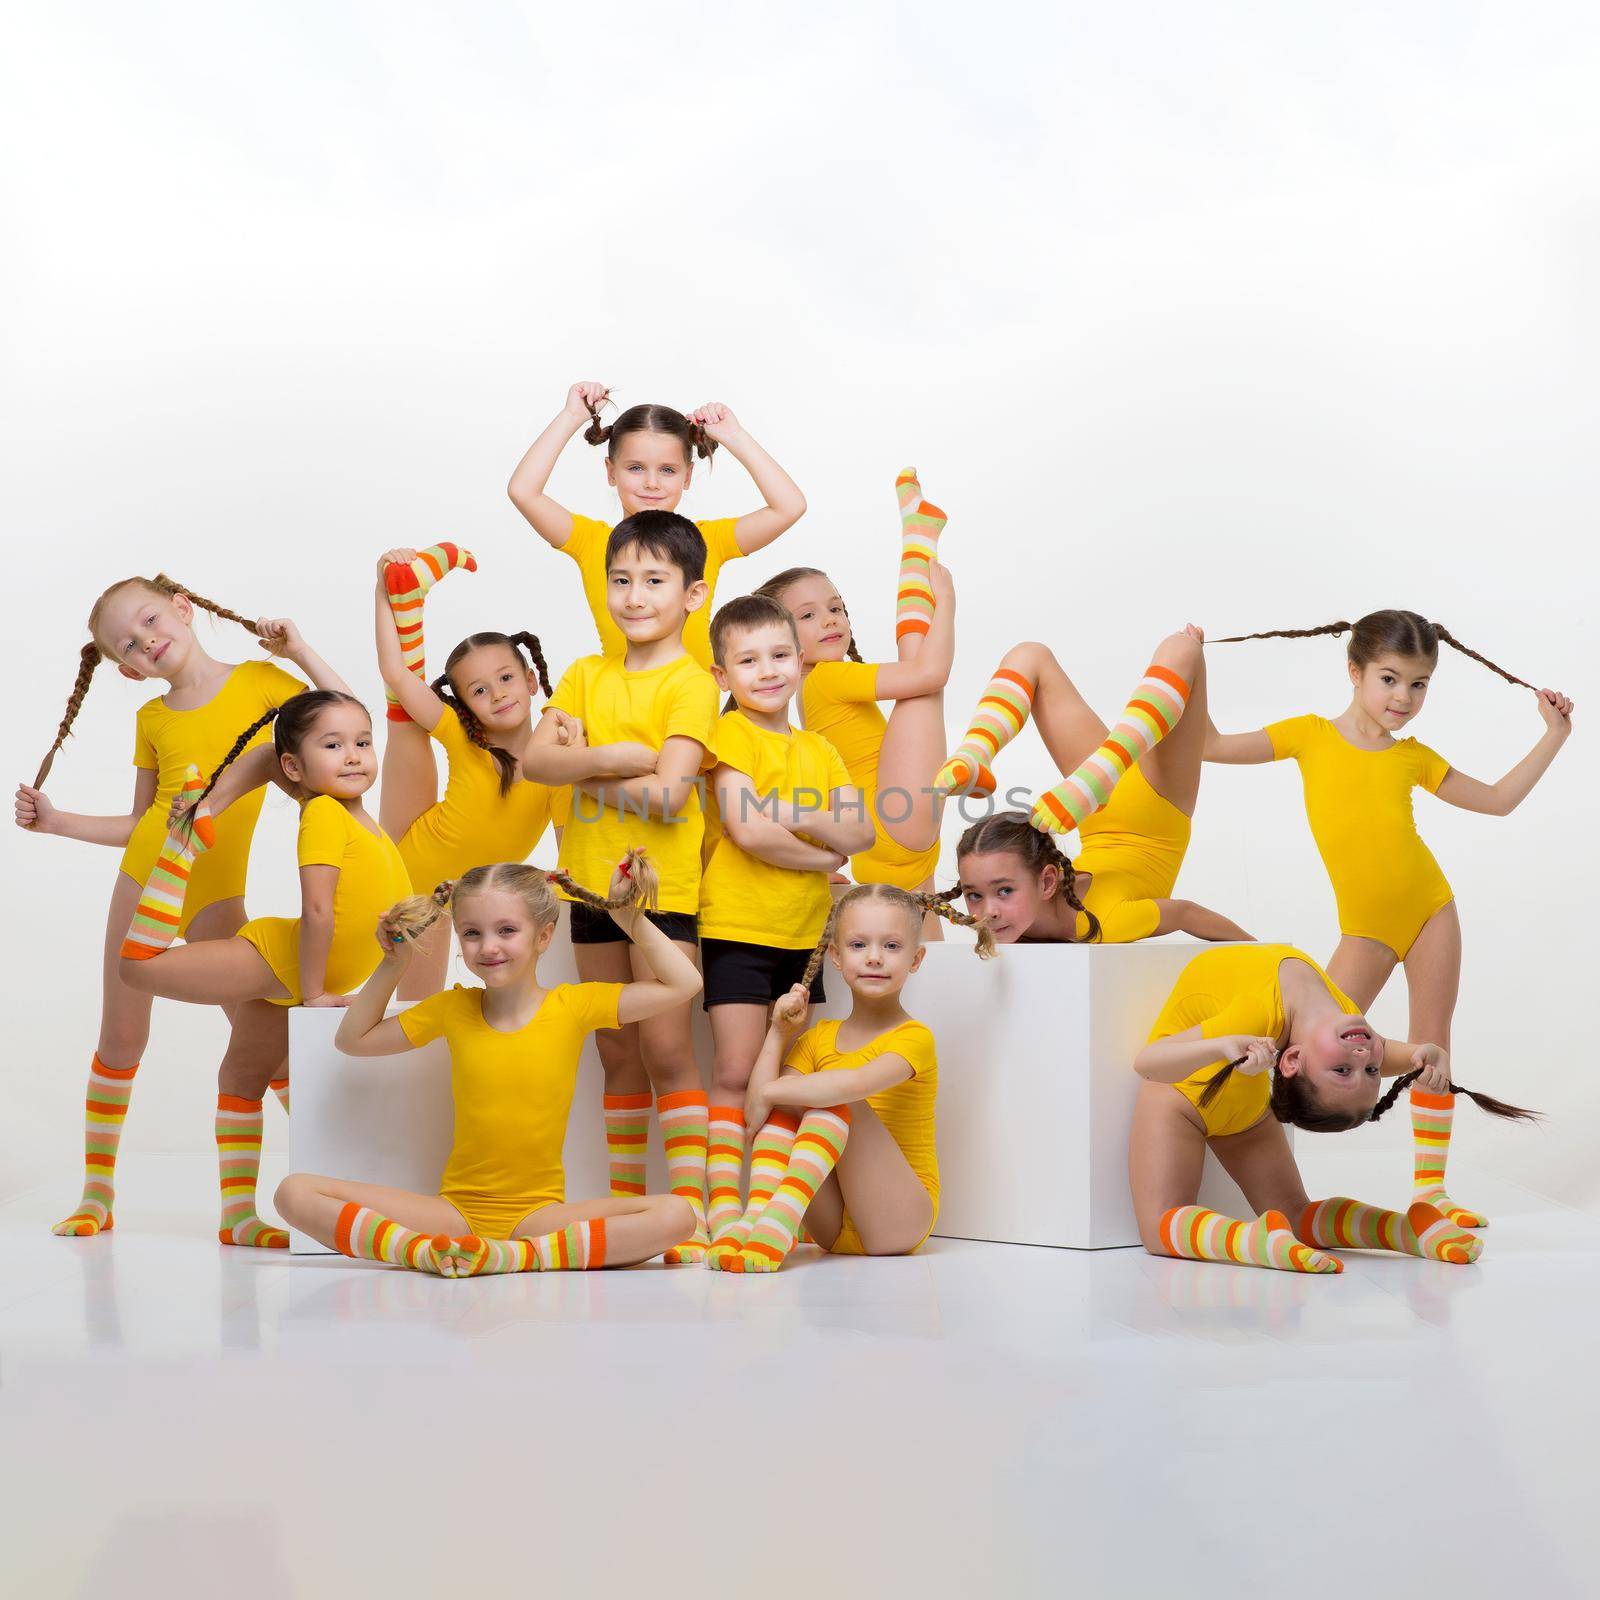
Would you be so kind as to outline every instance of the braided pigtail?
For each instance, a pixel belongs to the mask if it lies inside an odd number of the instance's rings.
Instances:
[[[1457,651],[1480,663],[1512,685],[1532,689],[1536,687],[1515,676],[1480,654],[1461,643],[1441,624],[1436,622],[1431,624],[1433,630],[1437,637]]]
[[[42,788],[53,766],[54,757],[68,737],[102,654],[99,644],[91,641],[83,646],[80,652],[78,670],[54,741],[40,765],[33,787]]]
[[[533,666],[546,699],[552,698],[553,692],[550,676],[540,641],[533,633],[524,630],[507,636],[513,646],[519,646],[526,651]]]
[[[414,944],[449,911],[457,884],[448,880],[440,883],[430,895],[410,897],[397,903],[382,917],[381,922],[396,938]]]
[[[598,404],[587,404],[591,420],[583,435],[584,441],[593,446],[608,444],[612,436],[613,430],[611,426],[603,424],[600,417],[599,406],[609,403],[609,390]]]
[[[656,909],[659,896],[659,875],[644,848],[634,847],[627,851],[621,869],[629,887],[617,895],[603,896],[580,885],[563,869],[553,869],[547,875],[548,879],[568,892],[573,898],[598,910],[607,912],[632,906],[648,912]]]
[[[221,619],[237,623],[253,635],[259,637],[259,630],[255,622],[218,603],[201,596],[162,573],[158,573],[149,586],[170,598],[180,594],[187,598],[192,604]]]
[[[1341,621],[1306,629],[1271,630],[1239,636],[1230,636],[1206,641],[1210,643],[1245,642],[1256,640],[1278,638],[1307,638],[1321,636],[1338,636],[1351,631],[1355,625],[1347,621]]]
[[[496,766],[500,796],[504,797],[515,784],[518,774],[518,765],[515,757],[505,750],[491,743],[484,727],[456,694],[446,671],[428,685],[438,696],[444,705],[455,712],[465,733],[471,742],[488,753]]]
[[[1421,1075],[1417,1069],[1397,1077],[1366,1115],[1322,1110],[1303,1076],[1286,1077],[1274,1072],[1269,1108],[1277,1120],[1313,1132],[1338,1132],[1380,1119],[1396,1104],[1402,1093]],[[1451,1082],[1448,1092],[1467,1097],[1486,1113],[1517,1121],[1537,1121],[1540,1114],[1461,1087]],[[1207,1104],[1204,1094],[1199,1104]]]
[[[186,834],[192,831],[196,811],[199,805],[209,797],[223,773],[238,757],[261,730],[275,722],[283,706],[271,707],[244,730],[236,739],[218,766],[212,773],[194,804],[184,816],[182,825]]]
[[[810,955],[798,983],[809,990],[821,969],[827,950],[833,942],[842,907],[859,891],[852,889],[834,901],[818,941]]]
[[[688,444],[697,458],[704,460],[709,460],[718,447],[717,441],[710,437],[701,423],[690,421],[688,425]]]
[[[924,912],[932,914],[955,925],[970,927],[976,930],[976,952],[980,959],[991,960],[998,954],[998,947],[986,920],[955,910],[947,897],[937,894],[912,893],[911,897]]]
[[[1248,1057],[1240,1057],[1227,1062],[1215,1072],[1204,1088],[1197,1103],[1199,1108],[1204,1108],[1210,1105],[1233,1075],[1235,1069],[1246,1061]],[[1273,1087],[1275,1092],[1279,1082],[1288,1081],[1279,1079],[1275,1073]],[[1289,1120],[1280,1116],[1279,1120]]]

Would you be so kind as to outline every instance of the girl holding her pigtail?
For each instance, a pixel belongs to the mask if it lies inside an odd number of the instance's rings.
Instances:
[[[16,791],[16,822],[25,829],[119,848],[123,854],[108,913],[102,972],[102,1010],[86,1097],[84,1186],[78,1207],[52,1230],[59,1235],[89,1237],[114,1227],[114,1177],[119,1141],[150,1028],[151,996],[122,982],[118,955],[131,918],[167,836],[171,810],[191,766],[209,772],[220,764],[239,730],[307,688],[305,683],[266,659],[233,663],[213,658],[193,626],[197,609],[237,624],[256,636],[266,654],[289,661],[319,687],[343,689],[342,683],[287,618],[250,620],[162,575],[121,580],[100,594],[89,615],[90,641],[81,649],[77,674],[60,726],[34,780]],[[57,809],[43,788],[102,661],[113,663],[122,678],[165,688],[137,712],[133,759],[136,779],[130,808],[115,815],[84,815]],[[170,932],[196,946],[231,940],[245,923],[244,897],[251,839],[262,801],[258,791],[233,808],[216,829],[214,847],[196,864]],[[227,1004],[237,1047],[255,1049],[248,1020]],[[250,1226],[235,1227],[224,1204],[224,1231],[230,1243],[257,1243]],[[271,1083],[287,1108],[287,1080],[279,1053]],[[218,1107],[219,1150],[224,1142],[224,1108]]]
[[[1435,1095],[1468,1094],[1481,1109],[1501,1117],[1529,1121],[1536,1114],[1453,1085],[1447,1052],[1435,1043],[1399,1043],[1379,1037],[1355,1002],[1309,957],[1287,945],[1252,944],[1206,951],[1188,962],[1133,1066],[1142,1078],[1130,1140],[1129,1175],[1141,1240],[1151,1253],[1310,1273],[1334,1273],[1344,1270],[1331,1248],[1378,1248],[1461,1265],[1475,1261],[1483,1243],[1421,1197],[1402,1214],[1341,1197],[1311,1202],[1280,1125],[1316,1132],[1340,1132],[1377,1119],[1392,1108],[1403,1088]],[[1207,1147],[1243,1191],[1254,1220],[1233,1219],[1196,1204]],[[1395,1081],[1380,1094],[1385,1076]]]
[[[765,504],[741,517],[696,521],[706,547],[706,601],[690,618],[682,636],[685,649],[707,671],[713,663],[708,630],[721,565],[765,548],[796,523],[807,509],[804,496],[784,469],[749,434],[727,406],[713,401],[686,415],[662,404],[640,404],[625,409],[610,425],[601,422],[601,408],[609,402],[609,389],[596,382],[572,384],[562,409],[529,448],[510,478],[508,496],[542,539],[577,563],[604,656],[623,655],[626,641],[607,609],[605,552],[612,522],[574,514],[545,491],[562,451],[581,430],[586,443],[606,447],[606,481],[617,493],[623,518],[645,510],[675,511],[690,485],[696,460],[707,460],[721,446],[749,472]]]
[[[1447,628],[1410,611],[1389,610],[1309,629],[1272,631],[1218,641],[1349,635],[1346,667],[1353,692],[1350,704],[1334,719],[1302,714],[1254,732],[1226,735],[1209,725],[1204,756],[1208,761],[1245,765],[1293,758],[1301,768],[1308,822],[1333,886],[1342,938],[1326,969],[1333,982],[1361,1008],[1372,1006],[1398,964],[1405,967],[1410,1008],[1409,1036],[1449,1048],[1461,968],[1461,929],[1452,889],[1415,826],[1411,793],[1418,786],[1461,809],[1504,817],[1522,802],[1552,763],[1571,731],[1572,700],[1553,689],[1537,689],[1460,643]],[[1492,784],[1469,777],[1413,737],[1396,737],[1422,711],[1443,643],[1483,665],[1510,684],[1530,691],[1545,730],[1528,754]],[[1453,1202],[1443,1186],[1455,1103],[1450,1087],[1419,1082],[1409,1092],[1414,1138],[1414,1198],[1433,1205],[1458,1227],[1481,1228],[1487,1219]]]
[[[802,978],[775,1004],[769,1029],[752,1071],[745,1106],[745,1126],[754,1131],[745,1214],[715,1241],[705,1264],[716,1271],[769,1272],[780,1269],[803,1230],[824,1249],[836,1254],[891,1255],[912,1253],[926,1240],[938,1215],[939,1177],[935,1140],[937,1064],[934,1036],[902,1007],[903,989],[925,954],[921,930],[928,915],[978,929],[977,955],[991,958],[995,945],[982,923],[934,897],[879,883],[854,887],[837,900]],[[831,959],[854,999],[850,1017],[805,1027],[810,986],[825,956]]]
[[[445,660],[443,672],[429,683],[422,662],[422,607],[425,577],[474,562],[451,544],[428,551],[394,548],[379,558],[375,616],[377,654],[390,703],[380,800],[380,823],[396,842],[413,885],[456,879],[484,855],[486,840],[506,860],[523,860],[533,852],[549,825],[564,826],[571,792],[522,778],[520,757],[533,729],[533,695],[552,693],[541,641],[532,633],[477,632],[459,642]],[[413,955],[401,982],[402,999],[435,994],[443,984],[449,953],[448,929],[441,926],[437,935]],[[449,771],[442,799],[432,747],[435,741],[445,749]],[[581,737],[581,727],[563,713],[553,712],[565,739]],[[412,583],[398,590],[394,574],[410,575]]]
[[[377,923],[378,967],[341,1019],[335,1043],[352,1056],[395,1055],[443,1037],[449,1048],[455,1109],[454,1142],[437,1194],[422,1194],[304,1173],[288,1176],[275,1195],[280,1212],[295,1226],[346,1255],[452,1278],[521,1271],[598,1269],[647,1261],[688,1237],[696,1225],[692,1206],[679,1196],[642,1194],[568,1204],[561,1155],[583,1040],[593,1030],[615,1028],[688,1003],[701,986],[694,962],[643,915],[655,900],[656,876],[643,851],[632,850],[618,867],[605,897],[585,890],[566,875],[514,862],[474,868],[430,896],[393,905]],[[643,958],[651,977],[628,983],[584,982],[541,987],[537,966],[555,930],[560,904],[553,883],[614,919]],[[452,918],[464,961],[483,986],[439,992],[387,1021],[384,1014],[420,937],[447,914]]]

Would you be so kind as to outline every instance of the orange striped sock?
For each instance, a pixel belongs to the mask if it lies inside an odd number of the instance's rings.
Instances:
[[[1397,1252],[1459,1265],[1475,1261],[1482,1250],[1482,1240],[1450,1223],[1434,1206],[1418,1200],[1403,1214],[1342,1197],[1336,1197],[1307,1205],[1296,1231],[1302,1241],[1313,1246],[1376,1249]]]
[[[742,1106],[712,1105],[708,1111],[708,1141],[706,1179],[707,1206],[706,1211],[707,1229],[712,1242],[718,1240],[741,1219],[743,1207],[741,1188],[744,1159],[744,1115]]]
[[[439,1274],[440,1269],[435,1251],[435,1244],[448,1244],[450,1240],[433,1238],[405,1228],[376,1212],[351,1201],[341,1209],[335,1228],[335,1248],[344,1255]]]
[[[603,1095],[602,1107],[609,1162],[610,1193],[613,1197],[642,1196],[645,1192],[645,1175],[649,1120],[652,1097],[649,1091],[635,1095]]]
[[[85,1176],[82,1196],[77,1211],[51,1228],[57,1236],[88,1237],[113,1228],[114,1174],[117,1152],[138,1064],[122,1069],[107,1067],[97,1054],[93,1055],[86,1095],[85,1120]]]
[[[170,946],[178,934],[192,862],[215,843],[215,824],[206,804],[196,805],[186,820],[170,830],[142,893],[120,952],[123,958],[140,960],[155,957]],[[206,786],[197,766],[189,764],[180,793],[195,796]]]
[[[980,698],[965,737],[934,777],[934,788],[944,795],[959,792],[986,794],[994,793],[997,784],[990,766],[999,751],[1017,735],[1029,719],[1034,691],[1025,676],[1005,667],[999,667]]]
[[[1482,1228],[1488,1226],[1488,1219],[1453,1202],[1445,1191],[1444,1179],[1453,1122],[1454,1094],[1434,1094],[1414,1089],[1408,1091],[1414,1139],[1414,1198],[1436,1207],[1448,1221],[1461,1228]]]
[[[1160,1220],[1160,1236],[1168,1254],[1189,1259],[1219,1261],[1305,1273],[1340,1273],[1344,1265],[1335,1258],[1298,1242],[1285,1214],[1270,1210],[1253,1222],[1238,1221],[1195,1204],[1168,1210]]]
[[[756,1223],[738,1257],[738,1265],[729,1264],[729,1270],[756,1273],[777,1271],[796,1244],[809,1205],[842,1156],[849,1134],[851,1115],[847,1104],[807,1110],[802,1117],[784,1177]]]
[[[222,1206],[218,1237],[221,1243],[259,1248],[286,1249],[289,1242],[287,1231],[264,1223],[257,1213],[256,1199],[263,1126],[262,1102],[219,1093],[215,1124]]]
[[[1043,793],[1035,803],[1030,820],[1037,829],[1062,834],[1070,832],[1107,803],[1114,788],[1128,769],[1172,731],[1186,708],[1190,686],[1181,676],[1158,664],[1152,663],[1120,718],[1097,750],[1061,783]]]
[[[897,593],[895,634],[897,642],[908,635],[926,634],[931,626],[935,604],[929,569],[937,551],[937,540],[947,521],[945,512],[924,499],[914,469],[907,468],[898,475],[895,485],[902,523],[902,550]]]
[[[455,1238],[434,1238],[433,1245],[440,1275],[451,1278],[530,1271],[575,1270],[599,1270],[606,1265],[606,1220],[577,1221],[566,1229],[533,1238],[486,1240],[472,1235]]]
[[[703,1261],[709,1244],[705,1216],[706,1163],[708,1140],[708,1099],[702,1091],[683,1091],[657,1098],[657,1114],[666,1155],[669,1190],[689,1202],[695,1216],[695,1230],[689,1239],[665,1252],[663,1259],[668,1265],[698,1265]]]
[[[399,640],[403,662],[420,680],[426,680],[423,622],[424,601],[431,587],[449,572],[458,568],[475,572],[477,564],[473,555],[448,541],[421,551],[411,563],[391,562],[385,568],[384,581]],[[403,721],[411,720],[392,693],[386,690],[388,720]]]
[[[799,1125],[799,1113],[783,1109],[774,1111],[755,1137],[751,1152],[748,1202],[742,1217],[729,1227],[709,1252],[706,1265],[715,1270],[729,1270],[731,1261],[737,1258],[761,1214],[783,1180]]]
[[[290,1108],[289,1077],[285,1076],[270,1081],[269,1087],[277,1098],[285,1115],[289,1114]]]

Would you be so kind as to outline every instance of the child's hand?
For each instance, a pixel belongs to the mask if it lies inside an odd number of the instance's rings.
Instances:
[[[18,827],[41,833],[51,833],[55,808],[42,791],[30,785],[22,784],[17,788],[15,802],[15,819]]]
[[[1565,739],[1571,732],[1571,715],[1575,704],[1570,698],[1552,689],[1540,689],[1536,695],[1536,703],[1547,728]]]
[[[1183,631],[1186,635],[1204,645],[1205,638],[1203,629],[1193,624],[1186,624]]]
[[[1244,1057],[1235,1071],[1248,1076],[1259,1075],[1270,1070],[1275,1063],[1278,1055],[1276,1043],[1272,1038],[1251,1036],[1233,1036],[1214,1041],[1224,1053],[1224,1061]]]
[[[659,758],[659,751],[647,745],[631,741],[621,741],[602,747],[608,772],[618,779],[624,779],[654,775]]]
[[[304,649],[304,640],[296,624],[289,618],[262,618],[257,621],[260,647],[275,657],[292,658]]]
[[[772,1025],[784,1034],[798,1033],[804,1026],[810,999],[808,987],[797,983],[775,1002],[771,1019]]]
[[[610,395],[606,386],[597,382],[585,381],[573,384],[569,389],[563,411],[576,420],[591,421],[591,411],[597,411]]]
[[[396,547],[387,551],[377,559],[377,578],[380,589],[385,587],[386,568],[393,564],[409,565],[416,559],[418,552],[415,547]]]
[[[953,576],[949,568],[942,563],[935,560],[929,562],[929,574],[930,586],[937,604],[944,605],[954,601],[955,593]]]
[[[745,1127],[747,1139],[751,1139],[763,1128],[770,1117],[773,1108],[768,1092],[771,1082],[764,1084],[752,1083],[747,1091],[745,1106]]]
[[[186,821],[194,810],[196,805],[196,797],[181,789],[171,802],[167,819],[166,826],[169,833]]]
[[[322,1009],[345,1008],[350,1005],[351,997],[347,995],[337,994],[324,994],[315,996],[307,996],[301,1002],[304,1007]]]
[[[383,953],[383,959],[392,966],[402,967],[408,964],[414,951],[414,941],[403,933],[399,923],[385,914],[379,920],[375,935]]]
[[[718,402],[710,402],[690,413],[687,419],[691,425],[699,425],[707,437],[720,444],[726,444],[741,431],[738,420],[729,408]]]
[[[608,898],[615,900],[633,895],[637,886],[626,858],[616,865],[608,890]],[[616,908],[622,912],[633,908],[627,906]]]
[[[547,708],[544,714],[553,720],[557,728],[557,742],[562,747],[570,749],[587,748],[586,733],[582,721],[561,709]]]
[[[1411,1058],[1412,1066],[1420,1071],[1420,1075],[1411,1085],[1428,1093],[1445,1094],[1450,1092],[1450,1065],[1448,1053],[1435,1044],[1422,1044],[1415,1049]]]

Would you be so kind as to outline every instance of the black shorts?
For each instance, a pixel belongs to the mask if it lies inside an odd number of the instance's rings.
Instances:
[[[568,902],[571,941],[575,946],[629,942],[628,937],[608,913],[581,902]],[[672,912],[645,912],[646,919],[674,941],[694,945],[697,941],[697,920],[693,914]]]
[[[703,1008],[735,1003],[770,1005],[802,979],[812,952],[808,949],[788,949],[706,937],[701,940],[701,962],[704,979]],[[813,1004],[826,1001],[821,967],[808,990]]]

